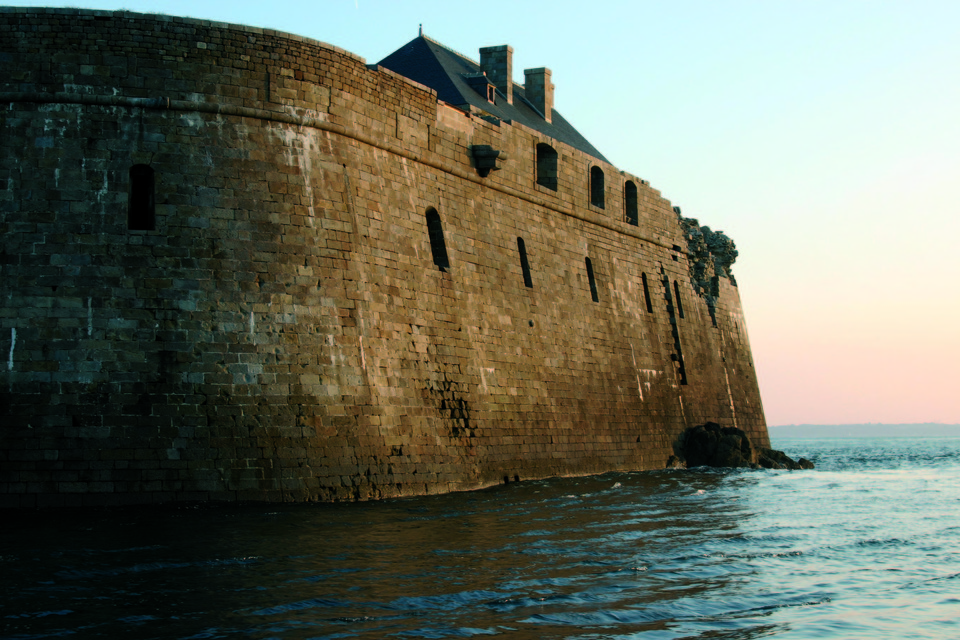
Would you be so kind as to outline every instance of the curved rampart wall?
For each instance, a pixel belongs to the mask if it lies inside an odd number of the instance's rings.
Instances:
[[[662,467],[680,430],[710,420],[743,428],[760,444],[769,443],[736,286],[722,277],[715,322],[692,286],[684,236],[669,203],[643,181],[517,124],[491,122],[438,103],[434,92],[323,43],[271,31],[162,16],[71,10],[2,9],[0,17],[0,347],[6,361],[0,369],[0,506],[104,504],[174,500],[308,500],[361,499],[475,488],[518,478]],[[131,167],[148,164],[154,175],[155,230],[130,230]],[[547,141],[561,154],[557,191],[535,185],[535,146]],[[470,147],[479,143],[505,151],[509,159],[485,179],[471,166]],[[435,267],[425,216],[430,207],[440,213],[450,269]],[[622,188],[627,179],[639,187],[639,226],[624,223]],[[595,164],[606,174],[605,208],[589,205],[589,172]],[[525,287],[516,239],[524,239],[533,287]],[[593,267],[599,301],[593,302],[584,259]],[[645,274],[652,303],[648,312],[642,284]]]

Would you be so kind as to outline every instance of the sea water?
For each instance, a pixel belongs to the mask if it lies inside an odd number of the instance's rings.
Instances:
[[[480,636],[511,638],[960,638],[960,438],[880,440],[784,440],[773,443],[793,457],[809,457],[818,467],[811,471],[660,471],[514,483],[478,492],[341,505],[206,506],[0,514],[0,636],[12,638],[82,637],[137,638],[450,638]]]

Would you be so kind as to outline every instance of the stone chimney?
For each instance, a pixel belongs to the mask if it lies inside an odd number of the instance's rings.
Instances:
[[[513,48],[508,45],[485,47],[480,49],[480,68],[501,93],[507,97],[508,103],[513,104],[512,62]]]
[[[551,82],[552,73],[548,68],[542,67],[541,68],[529,69],[524,70],[525,80],[525,97],[533,106],[541,112],[548,123],[552,121],[552,111],[554,99],[554,86]]]

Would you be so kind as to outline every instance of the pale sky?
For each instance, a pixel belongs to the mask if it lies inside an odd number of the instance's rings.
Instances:
[[[513,45],[515,81],[522,83],[524,68],[547,66],[553,71],[556,108],[615,165],[647,180],[686,215],[733,237],[741,254],[733,269],[739,283],[768,424],[919,423],[960,423],[960,293],[960,221],[960,2],[812,0],[739,2],[559,0],[536,2],[333,0],[259,2],[104,0],[96,3],[70,2],[68,6],[180,15],[282,30],[334,44],[374,63],[416,36],[421,22],[426,35],[476,60],[480,46]],[[49,6],[53,3],[0,1],[7,5]]]

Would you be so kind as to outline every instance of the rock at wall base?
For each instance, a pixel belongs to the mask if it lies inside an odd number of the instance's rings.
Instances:
[[[670,469],[686,469],[687,465],[686,461],[682,459],[675,455],[671,455],[668,460],[666,464],[665,468]]]
[[[814,469],[814,464],[805,458],[795,461],[788,456],[782,451],[770,449],[762,449],[759,454],[757,462],[760,467],[771,469],[788,469],[792,470],[809,469]]]
[[[680,454],[686,461],[688,467],[710,466],[715,467],[750,467],[755,461],[755,453],[749,438],[745,432],[735,427],[722,427],[713,421],[702,425],[688,429],[681,435]]]
[[[666,468],[690,468],[702,466],[718,467],[784,469],[794,470],[814,468],[814,464],[805,458],[795,461],[781,451],[770,449],[755,450],[747,434],[736,427],[722,427],[713,421],[705,424],[687,429],[681,436],[675,448],[678,454],[669,458]]]
[[[770,469],[789,469],[793,470],[801,468],[799,464],[781,451],[770,449],[761,450],[757,461],[760,467]]]

